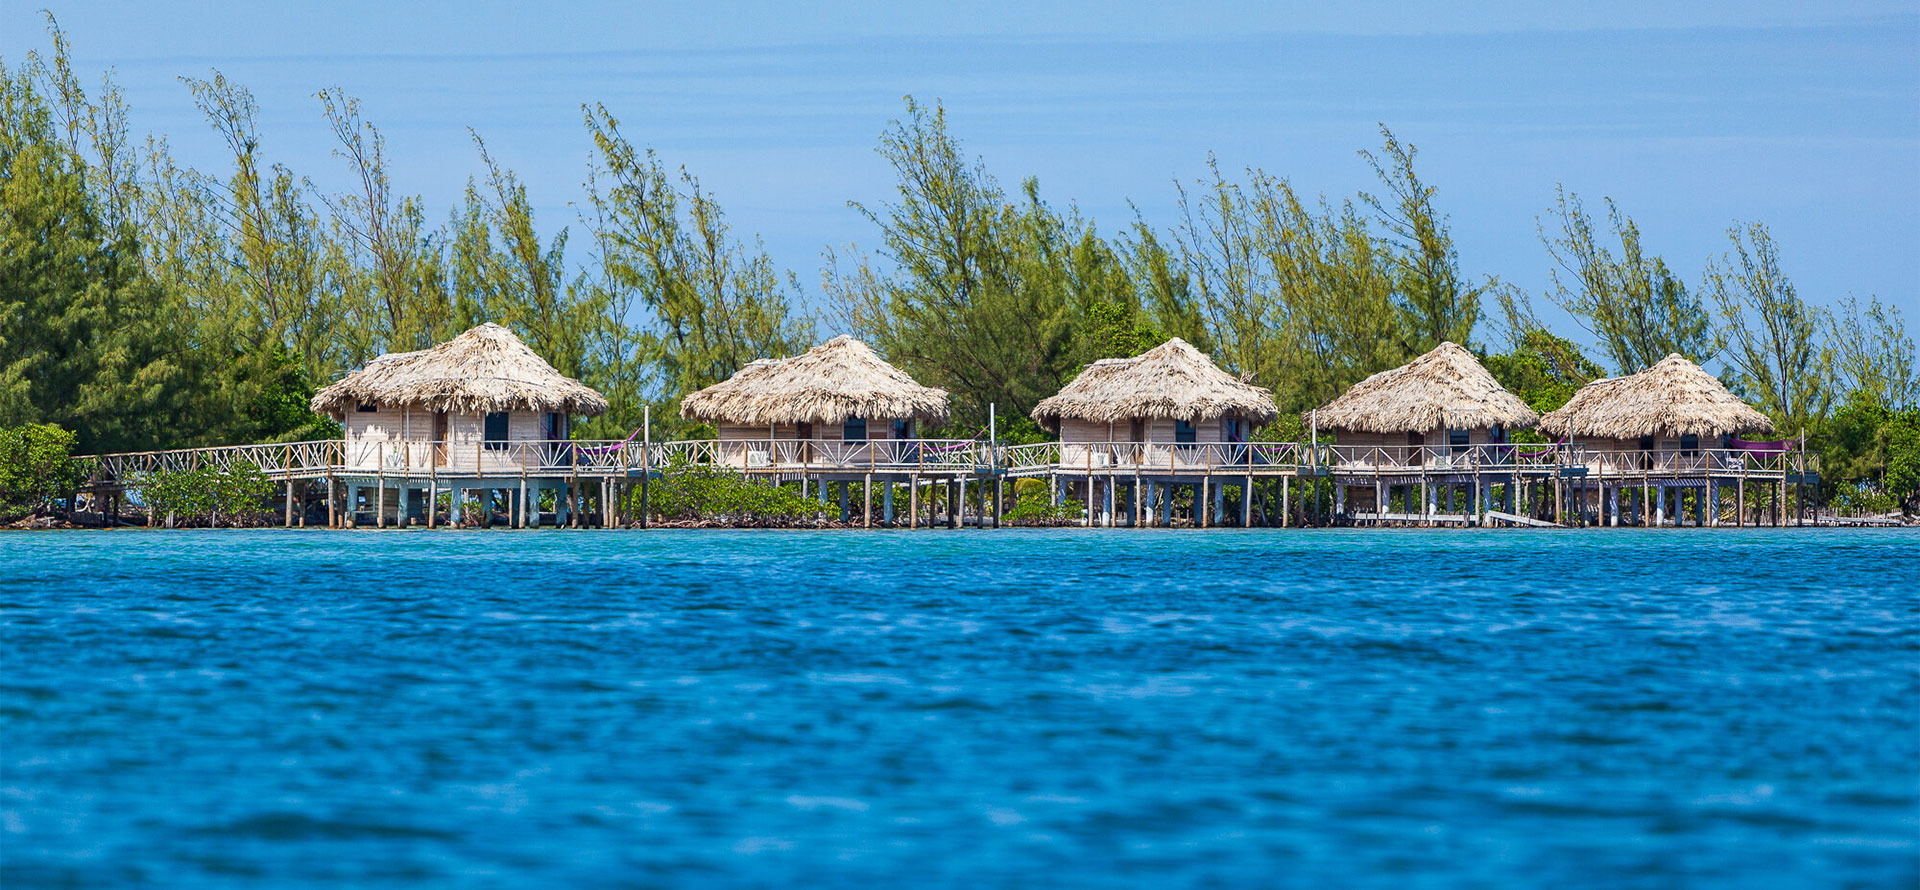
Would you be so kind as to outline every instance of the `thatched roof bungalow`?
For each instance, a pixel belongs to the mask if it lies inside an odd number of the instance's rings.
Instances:
[[[916,438],[916,422],[941,423],[949,414],[949,393],[919,384],[903,371],[879,357],[866,343],[844,334],[794,357],[755,360],[728,379],[684,397],[679,408],[683,417],[715,425],[720,441],[759,442],[794,441],[820,443]],[[779,461],[819,459],[820,448],[803,455],[779,455]],[[750,465],[773,458],[745,456]]]
[[[1579,441],[1595,451],[1695,451],[1701,442],[1752,433],[1771,434],[1775,429],[1770,419],[1732,394],[1720,381],[1683,356],[1674,353],[1647,369],[1630,375],[1593,381],[1574,394],[1563,407],[1544,416],[1539,427],[1549,436]]]
[[[1072,447],[1091,443],[1206,444],[1247,442],[1254,428],[1272,420],[1278,413],[1269,390],[1243,381],[1218,367],[1206,354],[1177,337],[1134,357],[1103,359],[1092,363],[1056,394],[1040,402],[1030,415],[1046,429],[1058,433],[1064,445],[1062,463],[1075,464],[1087,450]],[[1116,460],[1127,459],[1110,448]]]
[[[406,469],[426,466],[428,462],[463,464],[470,450],[477,465],[482,451],[503,452],[487,463],[506,457],[512,443],[567,439],[570,415],[594,416],[605,412],[609,405],[599,392],[557,371],[506,328],[488,322],[426,350],[385,354],[320,391],[311,399],[311,409],[343,423],[349,467]]]
[[[1521,399],[1504,388],[1466,349],[1450,341],[1402,366],[1371,375],[1316,412],[1316,423],[1337,432],[1339,445],[1373,447],[1450,446],[1456,449],[1505,442],[1509,430],[1536,426],[1540,416]]]

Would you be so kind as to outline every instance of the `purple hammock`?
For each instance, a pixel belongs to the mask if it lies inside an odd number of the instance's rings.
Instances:
[[[1799,441],[1795,439],[1771,441],[1750,441],[1730,437],[1727,442],[1730,449],[1754,453],[1786,453],[1796,450]]]

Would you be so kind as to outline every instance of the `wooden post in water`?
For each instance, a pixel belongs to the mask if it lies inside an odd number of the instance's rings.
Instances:
[[[376,479],[377,490],[376,497],[376,528],[386,528],[385,510],[386,498],[386,488],[383,474],[377,474]]]
[[[1736,528],[1744,528],[1744,508],[1745,502],[1744,495],[1745,473],[1743,466],[1741,476],[1736,478],[1736,507],[1735,511]]]
[[[639,524],[642,529],[646,529],[649,519],[650,439],[650,405],[643,407],[643,431],[640,491],[640,509]]]
[[[872,528],[872,474],[871,469],[864,477],[862,512],[863,528]]]

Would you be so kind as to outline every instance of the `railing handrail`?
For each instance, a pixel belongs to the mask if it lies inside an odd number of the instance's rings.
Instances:
[[[656,468],[678,459],[697,464],[738,465],[741,469],[878,470],[1034,469],[1051,466],[1073,469],[1118,471],[1128,467],[1227,472],[1279,466],[1421,471],[1570,466],[1623,475],[1652,472],[1818,473],[1819,455],[1804,451],[1764,452],[1722,448],[1599,449],[1580,443],[1480,443],[1469,445],[1350,445],[1271,440],[1240,442],[1049,442],[1000,445],[976,439],[919,438],[850,440],[777,439],[691,439],[649,443],[648,467]],[[610,439],[490,440],[325,440],[78,455],[72,459],[114,477],[204,466],[225,470],[241,459],[252,462],[270,475],[315,471],[418,473],[505,470],[522,472],[631,469],[635,462],[623,453],[634,442]]]

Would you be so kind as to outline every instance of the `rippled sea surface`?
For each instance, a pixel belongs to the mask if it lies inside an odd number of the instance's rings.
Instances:
[[[176,886],[547,887],[591,886],[1485,886],[1914,887],[1920,866],[1920,534],[1894,531],[1304,531],[496,532],[77,532],[0,535],[0,887]]]

